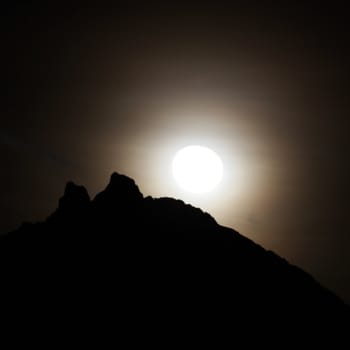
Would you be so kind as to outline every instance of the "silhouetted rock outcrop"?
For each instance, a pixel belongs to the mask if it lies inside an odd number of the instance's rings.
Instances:
[[[58,210],[62,212],[69,212],[73,213],[76,211],[81,211],[86,210],[90,202],[90,198],[86,189],[82,186],[75,185],[73,182],[68,182],[65,189],[64,196],[60,198]]]
[[[55,212],[44,223],[26,224],[2,238],[1,245],[3,256],[8,256],[15,275],[26,279],[30,273],[30,283],[49,283],[52,278],[57,279],[64,285],[81,290],[82,295],[89,294],[89,303],[95,298],[111,307],[115,298],[125,301],[130,300],[140,313],[144,309],[153,314],[157,308],[166,310],[167,315],[181,315],[182,323],[194,313],[196,322],[202,321],[214,327],[216,323],[249,314],[253,320],[258,319],[265,323],[265,318],[272,318],[274,325],[291,323],[297,317],[292,334],[299,334],[303,328],[310,336],[312,327],[318,332],[336,330],[341,333],[349,323],[349,309],[337,296],[317,283],[310,275],[231,229],[219,225],[208,213],[176,199],[144,197],[133,180],[113,172],[108,186],[91,201],[85,188],[69,182]]]

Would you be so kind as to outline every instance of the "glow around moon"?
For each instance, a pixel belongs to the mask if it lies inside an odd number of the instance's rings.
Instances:
[[[194,193],[204,193],[213,190],[221,181],[223,174],[223,165],[219,156],[212,150],[203,146],[193,145],[192,146],[188,146],[178,151],[175,156],[172,164],[174,177],[179,186],[185,190]]]

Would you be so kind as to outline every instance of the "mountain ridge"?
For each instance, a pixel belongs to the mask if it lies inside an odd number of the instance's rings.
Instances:
[[[178,199],[144,197],[133,179],[113,172],[108,186],[91,200],[86,189],[69,181],[57,208],[44,222],[31,224],[27,223],[3,237],[0,243],[3,256],[8,256],[16,272],[28,269],[38,271],[46,275],[65,271],[66,276],[72,276],[77,266],[92,279],[117,275],[121,283],[138,284],[140,280],[146,285],[162,287],[168,284],[174,285],[170,295],[177,294],[183,305],[189,302],[185,289],[196,301],[206,299],[207,306],[214,307],[211,312],[218,313],[216,306],[237,312],[243,308],[256,314],[258,310],[269,313],[287,322],[292,315],[303,315],[305,324],[309,322],[330,326],[343,325],[343,317],[349,322],[349,307],[334,293],[320,285],[312,276],[271,251],[267,250],[230,228],[219,225],[211,215]],[[151,293],[148,297],[157,304],[159,300]]]

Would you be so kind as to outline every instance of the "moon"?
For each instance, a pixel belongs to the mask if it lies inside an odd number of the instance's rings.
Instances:
[[[223,175],[223,165],[219,156],[212,150],[206,147],[196,145],[192,145],[181,149],[175,154],[172,164],[173,175],[175,180],[182,189],[194,193],[204,193],[212,190],[221,182]]]

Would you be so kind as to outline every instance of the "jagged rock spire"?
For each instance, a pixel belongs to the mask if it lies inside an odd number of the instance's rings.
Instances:
[[[57,210],[67,212],[78,211],[87,207],[90,202],[90,198],[87,191],[84,186],[77,185],[70,180],[66,185],[63,197],[59,198],[59,206]]]
[[[93,201],[94,204],[99,205],[109,205],[118,206],[120,205],[125,206],[137,203],[142,201],[143,196],[139,189],[134,180],[124,175],[119,174],[115,172],[110,176],[110,181],[105,190],[98,194],[96,196]]]

